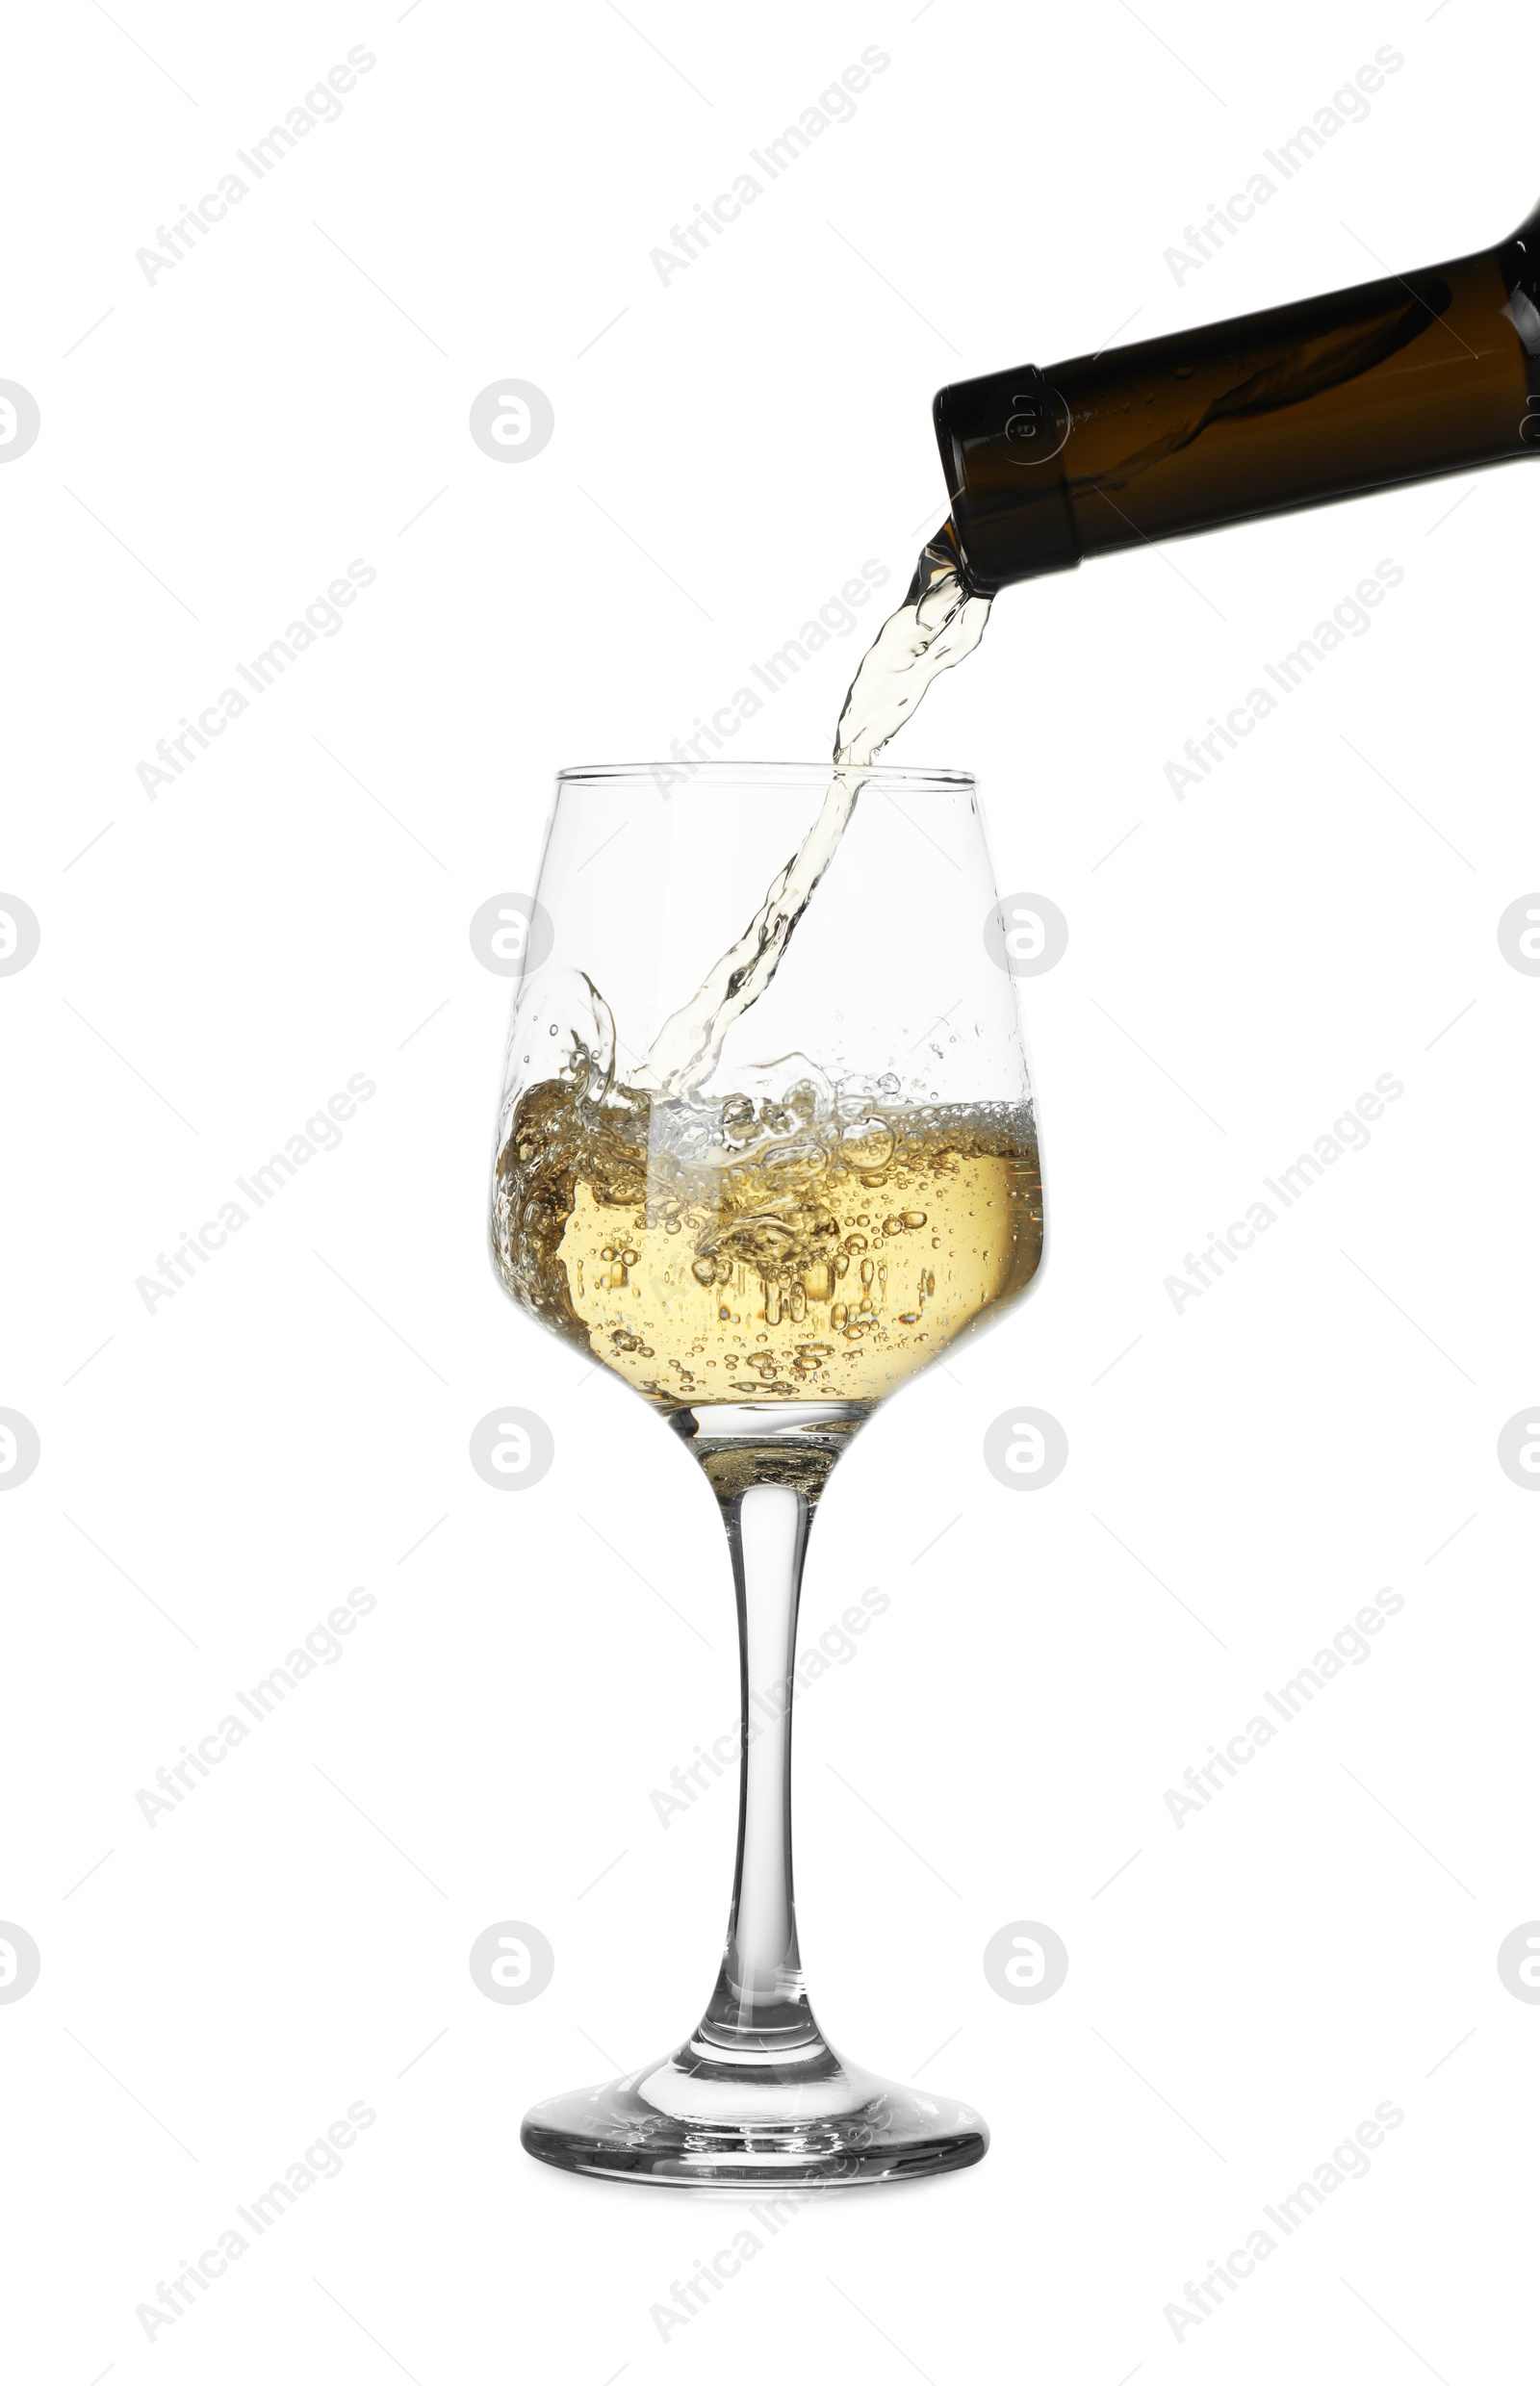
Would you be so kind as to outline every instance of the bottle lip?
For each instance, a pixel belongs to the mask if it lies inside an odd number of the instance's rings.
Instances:
[[[949,498],[954,537],[968,592],[990,599],[1014,581],[1077,566],[1081,558],[1081,543],[1061,460],[1069,429],[1070,409],[1040,368],[1031,364],[944,386],[933,399],[933,423]],[[1050,405],[1057,436],[1039,459],[1029,456],[1011,441],[1012,422],[1030,402]]]
[[[676,757],[651,761],[581,764],[561,768],[556,775],[557,787],[585,783],[601,786],[649,780],[669,793],[678,785],[815,787],[825,791],[836,775],[847,774],[895,793],[905,789],[914,794],[958,792],[977,785],[974,773],[959,769],[873,763],[837,765],[831,761],[770,761],[713,759],[700,762]]]

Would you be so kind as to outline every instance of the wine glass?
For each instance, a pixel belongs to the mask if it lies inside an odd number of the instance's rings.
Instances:
[[[695,1454],[723,1511],[739,1624],[740,1795],[735,1874],[722,1967],[698,2029],[672,2053],[617,2081],[537,2104],[522,2125],[526,2150],[549,2164],[604,2177],[757,2191],[924,2176],[980,2160],[988,2132],[970,2109],[873,2077],[834,2053],[817,2026],[804,1983],[793,1901],[790,1837],[791,1686],[801,1574],[811,1514],[834,1463],[882,1399],[1031,1283],[1041,1251],[1041,1196],[1029,1074],[975,787],[961,772],[716,763],[573,769],[560,773],[510,1030],[493,1184],[493,1262],[515,1302],[631,1384]]]

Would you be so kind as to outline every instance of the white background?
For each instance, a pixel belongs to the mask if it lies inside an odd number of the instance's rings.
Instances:
[[[1053,1256],[1029,1305],[881,1415],[834,1477],[808,1568],[808,1632],[872,1583],[892,1607],[800,1710],[798,1891],[814,1998],[834,2041],[875,2069],[975,2100],[994,2144],[966,2175],[813,2204],[666,2343],[650,2309],[746,2223],[738,2206],[583,2183],[533,2166],[516,2141],[531,2100],[661,2053],[696,2017],[715,1971],[732,1859],[731,1784],[663,1831],[648,1793],[732,1720],[727,1560],[706,1485],[641,1405],[508,1309],[485,1259],[483,1186],[509,988],[473,957],[467,923],[489,894],[530,885],[556,767],[666,752],[871,556],[902,575],[943,506],[928,404],[940,381],[1290,300],[1494,243],[1533,202],[1534,26],[1518,9],[850,6],[753,13],[661,1],[243,8],[68,0],[13,20],[5,103],[9,285],[1,371],[38,398],[42,435],[1,474],[8,823],[0,881],[41,919],[38,959],[1,983],[8,1167],[2,1404],[36,1423],[42,1462],[4,1501],[4,1914],[42,1948],[38,1987],[0,2012],[15,2373],[55,2386],[123,2380],[892,2377],[1493,2379],[1529,2336],[1536,2012],[1499,1982],[1498,1942],[1536,1911],[1533,1508],[1496,1464],[1498,1430],[1535,1393],[1532,1051],[1540,984],[1503,962],[1495,922],[1540,880],[1532,705],[1539,478],[1516,468],[1109,560],[1014,593],[893,758],[977,771],[1003,886],[1051,894],[1071,923],[1066,959],[1024,989],[1044,1120]],[[1359,637],[1180,804],[1163,768],[1384,557],[1406,575]],[[152,1832],[135,1798],[357,1583],[378,1600],[346,1647]],[[1405,1609],[1279,1739],[1180,1831],[1164,1796],[1386,1583]],[[326,638],[151,803],[135,769],[356,557],[378,576]],[[1387,1070],[1405,1096],[1219,1284],[1177,1314],[1163,1282]],[[346,2160],[151,2346],[134,2313],[358,2098],[378,2116]],[[1386,43],[1405,65],[1228,247],[1178,284],[1163,253]],[[662,286],[648,254],[872,43],[890,65],[709,252]],[[134,1286],[356,1071],[378,1092],[293,1184],[153,1316]],[[1387,2098],[1405,2116],[1373,2160],[1180,2344],[1162,2313]],[[134,255],[358,43],[377,60],[345,105],[151,285]],[[860,643],[846,638],[764,710],[739,751],[821,756]],[[517,1500],[471,1472],[471,1426],[510,1400],[550,1422],[556,1463]],[[516,470],[471,444],[470,401],[503,373],[550,393],[556,435]],[[470,1942],[500,1918],[536,1924],[557,1952],[548,1991],[503,2008],[472,1985]],[[1014,1919],[1051,1923],[1071,1951],[1065,1988],[1036,2008],[992,1993],[983,1946]],[[1029,1497],[986,1473],[983,1433],[1014,1401],[1065,1422],[1069,1466]]]

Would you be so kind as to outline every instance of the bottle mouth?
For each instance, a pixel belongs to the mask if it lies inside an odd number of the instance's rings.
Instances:
[[[717,758],[701,761],[676,756],[654,761],[584,764],[565,767],[556,774],[558,787],[647,783],[667,793],[683,786],[731,788],[812,787],[825,791],[837,775],[848,775],[895,794],[955,793],[975,788],[974,774],[957,769],[892,765],[878,762],[836,764],[832,761],[735,761]]]

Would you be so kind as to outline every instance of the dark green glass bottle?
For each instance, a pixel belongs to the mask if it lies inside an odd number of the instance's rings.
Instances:
[[[935,398],[935,421],[952,503],[952,524],[969,585],[982,595],[1095,554],[1540,452],[1540,207],[1499,246],[1417,272],[1046,368],[1022,367],[944,388]]]

